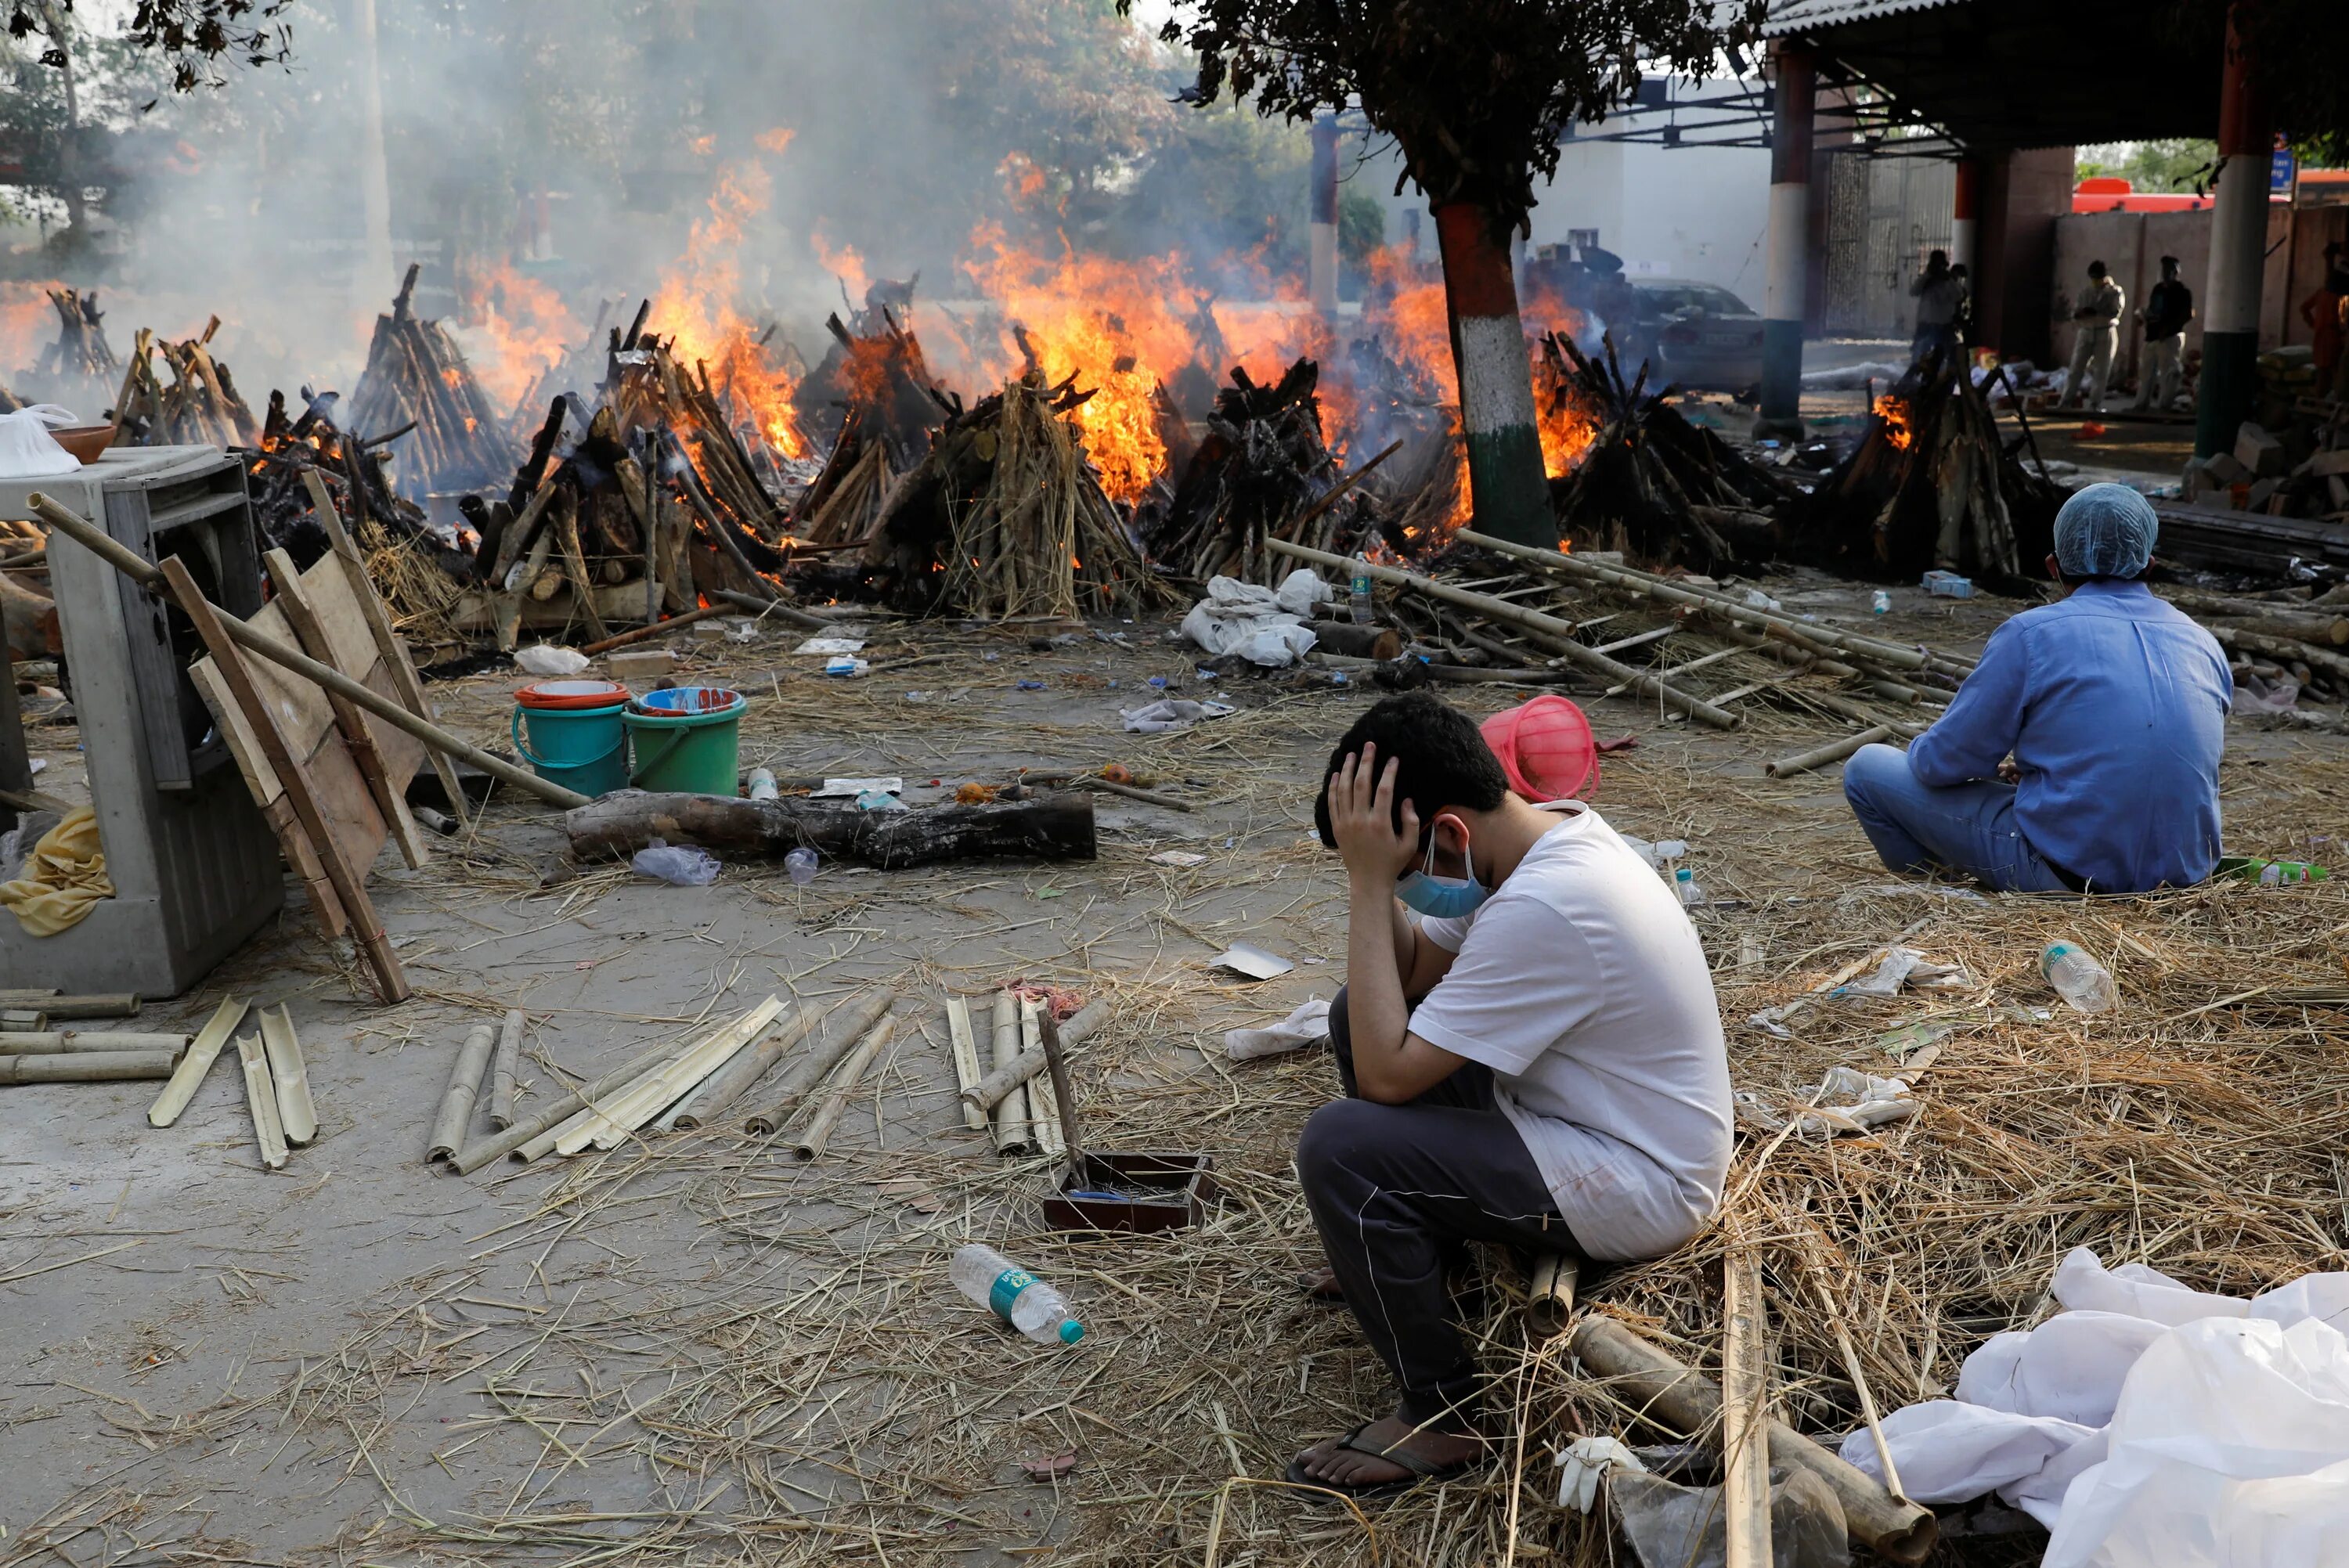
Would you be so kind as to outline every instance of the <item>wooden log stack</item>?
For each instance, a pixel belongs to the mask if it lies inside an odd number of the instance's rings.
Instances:
[[[1373,523],[1360,497],[1350,505],[1317,506],[1338,482],[1338,463],[1324,442],[1316,361],[1301,357],[1272,386],[1258,386],[1242,367],[1233,367],[1231,384],[1219,389],[1203,437],[1185,465],[1164,514],[1144,520],[1144,536],[1158,564],[1201,583],[1219,573],[1268,583],[1292,568],[1263,549],[1267,537],[1348,555],[1357,549]]]
[[[149,446],[183,445],[250,446],[258,435],[252,411],[237,390],[227,366],[210,354],[209,345],[222,324],[215,315],[198,336],[179,342],[159,339],[150,328],[139,329],[116,402],[117,444]],[[159,355],[171,378],[168,385],[158,375],[153,363]]]
[[[415,315],[411,300],[421,264],[410,264],[388,314],[378,316],[365,369],[347,409],[346,428],[364,440],[376,441],[405,429],[397,485],[409,499],[420,501],[428,493],[474,490],[495,482],[512,461],[500,421],[457,345],[440,323]]]

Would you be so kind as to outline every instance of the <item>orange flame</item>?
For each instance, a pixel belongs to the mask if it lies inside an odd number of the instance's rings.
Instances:
[[[1874,416],[1882,423],[1887,439],[1896,450],[1905,450],[1913,443],[1914,437],[1909,407],[1905,400],[1888,393],[1878,397],[1873,407]]]
[[[679,366],[705,370],[713,391],[746,411],[766,440],[786,458],[803,458],[808,447],[793,418],[791,399],[795,384],[790,375],[770,362],[757,332],[733,304],[742,292],[742,267],[750,221],[764,210],[771,191],[771,179],[755,161],[744,160],[720,168],[706,214],[693,224],[685,254],[665,273],[654,294],[648,328],[671,339]]]
[[[503,262],[494,272],[467,275],[462,291],[467,313],[459,319],[460,336],[476,377],[495,404],[509,409],[519,402],[539,377],[583,341],[585,328],[553,287]]]

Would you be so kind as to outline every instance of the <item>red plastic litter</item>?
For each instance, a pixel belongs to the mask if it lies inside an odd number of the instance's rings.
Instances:
[[[1485,739],[1500,761],[1513,790],[1531,802],[1594,797],[1599,780],[1598,747],[1589,723],[1580,707],[1563,696],[1547,694],[1486,718],[1480,727]]]

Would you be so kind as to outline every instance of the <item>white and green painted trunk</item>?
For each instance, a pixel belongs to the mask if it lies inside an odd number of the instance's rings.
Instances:
[[[1442,255],[1475,525],[1480,531],[1529,545],[1554,546],[1557,534],[1550,502],[1534,399],[1530,361],[1519,316],[1509,251],[1489,211],[1469,203],[1447,203],[1433,210]]]

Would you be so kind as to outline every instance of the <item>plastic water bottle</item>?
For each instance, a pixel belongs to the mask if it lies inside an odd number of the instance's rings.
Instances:
[[[749,776],[749,799],[755,800],[775,800],[779,795],[778,782],[772,771],[762,766],[751,769]]]
[[[2111,1010],[2117,1005],[2117,991],[2112,976],[2095,958],[2074,942],[2059,940],[2049,944],[2043,954],[2041,966],[2044,977],[2076,1010],[2093,1015]]]
[[[1358,552],[1352,562],[1350,589],[1350,614],[1352,624],[1368,625],[1374,622],[1375,614],[1372,598],[1372,583],[1365,555]]]
[[[784,864],[791,881],[796,885],[805,885],[813,881],[817,873],[819,855],[812,848],[802,846],[790,851],[784,858]]]
[[[1074,1344],[1085,1332],[1056,1289],[984,1244],[973,1243],[959,1248],[952,1261],[949,1273],[956,1287],[972,1302],[988,1307],[1030,1339],[1043,1344]]]
[[[1891,608],[1891,603],[1888,592],[1878,589],[1873,594],[1871,609],[1874,614],[1881,615],[1889,614]]]
[[[1674,871],[1674,890],[1682,906],[1692,907],[1703,905],[1707,901],[1705,892],[1694,879],[1692,869],[1682,867]]]

